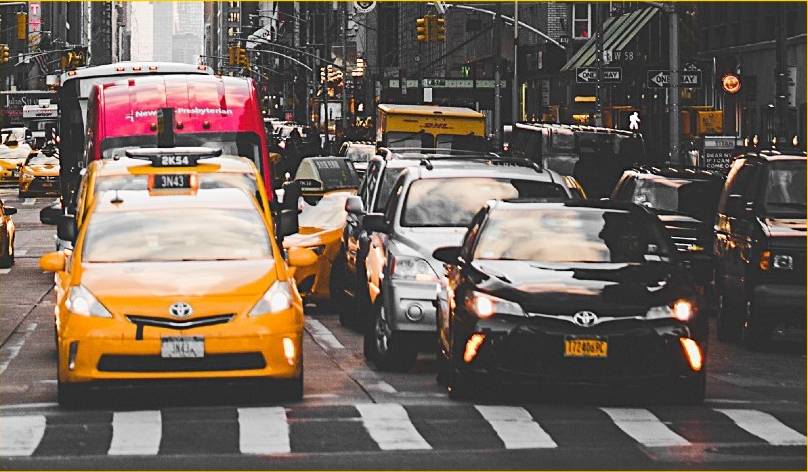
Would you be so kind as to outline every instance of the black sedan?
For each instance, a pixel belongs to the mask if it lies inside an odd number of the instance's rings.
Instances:
[[[473,396],[479,388],[509,380],[548,383],[632,386],[652,384],[674,394],[676,402],[697,403],[703,400],[705,391],[705,350],[707,319],[698,312],[701,301],[658,217],[634,204],[604,201],[564,202],[560,203],[494,202],[483,208],[472,222],[461,246],[435,249],[434,257],[448,265],[448,286],[438,298],[439,358],[447,378],[451,398]]]

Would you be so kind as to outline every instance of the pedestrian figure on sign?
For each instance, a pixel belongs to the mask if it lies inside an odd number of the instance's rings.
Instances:
[[[641,120],[637,111],[634,111],[629,117],[629,129],[631,130],[638,131],[639,129],[640,124]]]

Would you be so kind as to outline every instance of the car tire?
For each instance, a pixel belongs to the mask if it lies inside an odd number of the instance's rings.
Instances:
[[[760,311],[756,309],[754,305],[751,301],[747,300],[745,304],[745,318],[742,327],[742,340],[745,347],[750,350],[755,351],[762,350],[767,344],[773,327],[771,323],[762,317]]]
[[[404,372],[411,369],[415,363],[417,356],[417,350],[405,343],[400,333],[392,331],[389,324],[382,297],[379,296],[377,302],[372,309],[373,314],[372,319],[374,323],[365,330],[364,341],[365,355],[379,370]]]
[[[742,325],[737,313],[736,307],[733,307],[728,301],[722,290],[720,290],[717,297],[717,336],[720,341],[729,343],[739,341],[741,336],[741,331]],[[734,310],[735,314],[732,313]]]
[[[477,376],[472,372],[464,372],[451,362],[449,366],[447,388],[449,398],[453,400],[473,400],[479,395],[479,388]]]
[[[13,238],[9,245],[10,246],[4,249],[8,253],[4,255],[0,255],[0,268],[11,268],[14,263],[14,258],[13,247],[14,243]]]
[[[301,371],[299,375],[292,379],[284,380],[281,389],[281,395],[283,400],[292,401],[300,401],[303,399],[304,387],[304,375],[301,365]]]
[[[706,393],[706,376],[703,370],[696,375],[683,379],[677,379],[674,383],[671,393],[673,403],[681,405],[698,405],[703,403]]]
[[[92,402],[88,402],[88,388],[84,385],[81,384],[67,383],[57,380],[57,400],[61,408],[74,409],[79,408],[86,404],[90,404]]]

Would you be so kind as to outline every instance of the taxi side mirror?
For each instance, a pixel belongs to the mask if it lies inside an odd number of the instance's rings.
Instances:
[[[17,212],[17,208],[15,207],[11,207],[8,206],[4,207],[4,212],[6,216],[10,216],[16,214]]]
[[[279,228],[281,236],[287,236],[299,232],[299,225],[298,212],[297,207],[293,209],[282,209],[279,215]]]
[[[391,232],[391,226],[385,219],[385,215],[381,213],[369,213],[364,216],[363,221],[363,225],[365,229],[369,232],[375,232],[387,234]]]
[[[345,207],[345,211],[350,214],[359,215],[364,214],[364,207],[362,199],[358,196],[352,195],[346,199]]]
[[[437,260],[446,264],[454,265],[458,265],[461,261],[460,256],[460,252],[461,248],[458,246],[447,246],[445,247],[440,247],[434,250],[432,256]]]
[[[62,251],[53,252],[47,253],[40,257],[39,261],[39,265],[42,270],[46,272],[63,272],[66,267],[66,254]]]
[[[62,215],[59,219],[57,226],[57,235],[61,240],[75,242],[77,231],[75,217],[74,215]]]
[[[309,248],[297,247],[288,248],[288,264],[294,267],[303,267],[312,265],[316,263],[318,258],[317,254]]]
[[[293,210],[297,211],[298,207],[298,201],[301,195],[301,189],[300,182],[296,181],[288,182],[283,184],[282,188],[284,192],[283,197],[282,207],[284,210]]]
[[[60,202],[57,202],[42,209],[39,214],[40,222],[47,225],[57,225],[59,220],[63,213]]]

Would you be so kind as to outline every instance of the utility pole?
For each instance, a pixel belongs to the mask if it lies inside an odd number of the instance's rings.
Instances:
[[[519,83],[518,78],[518,48],[519,40],[518,36],[519,26],[519,6],[518,1],[514,0],[514,17],[513,40],[513,69],[512,92],[512,125],[519,121],[520,116],[519,103],[519,91],[518,87]]]
[[[494,22],[494,47],[495,75],[494,79],[495,83],[494,92],[494,113],[495,143],[498,150],[502,147],[501,135],[501,59],[500,55],[501,49],[501,39],[500,16],[501,4],[497,2],[497,7]]]
[[[679,152],[679,71],[679,58],[678,17],[676,3],[671,3],[667,5],[669,16],[669,59],[670,75],[668,91],[669,97],[670,159],[673,164],[681,164],[681,159]]]
[[[342,57],[343,55],[342,84],[341,125],[343,137],[347,134],[347,114],[348,113],[347,100],[348,80],[350,76],[348,72],[347,41],[348,29],[348,2],[339,2],[342,10]]]
[[[594,122],[596,126],[603,126],[602,113],[602,70],[603,52],[601,19],[600,8],[600,4],[595,3],[591,5],[595,12],[595,28],[596,54],[595,58],[596,72],[595,110]]]
[[[322,94],[323,110],[321,118],[324,124],[324,132],[325,140],[323,148],[323,155],[327,155],[326,149],[329,149],[328,110],[328,88],[327,81],[328,64],[331,60],[329,35],[329,13],[330,3],[323,3],[323,40],[324,52],[323,57],[326,62],[323,66],[325,71],[325,76],[322,82]]]

